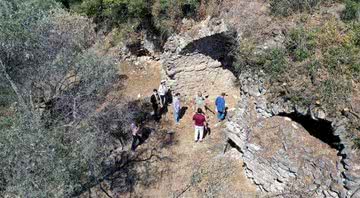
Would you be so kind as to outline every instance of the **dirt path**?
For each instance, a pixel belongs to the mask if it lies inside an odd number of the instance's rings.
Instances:
[[[188,107],[187,111],[178,126],[174,125],[171,105],[169,111],[162,119],[160,123],[160,130],[154,132],[145,143],[138,147],[135,154],[143,157],[140,158],[146,158],[145,156],[154,155],[149,153],[155,150],[156,157],[138,163],[126,171],[126,174],[116,176],[120,179],[112,181],[110,194],[114,197],[157,197],[155,198],[169,197],[255,197],[255,188],[245,176],[242,167],[243,163],[237,151],[233,150],[224,154],[223,153],[226,140],[222,130],[224,123],[217,123],[215,115],[211,114],[209,120],[211,133],[207,135],[202,143],[194,143],[194,131],[192,121],[193,112],[191,104],[182,99],[182,106]],[[151,95],[152,89],[157,88],[161,80],[160,71],[161,66],[159,62],[150,62],[148,64],[137,67],[127,64],[122,64],[121,70],[126,76],[125,87],[123,92],[128,99],[139,99]],[[226,99],[230,109],[236,105],[236,98],[230,96]],[[211,99],[217,96],[210,96]],[[124,177],[126,181],[124,185]]]

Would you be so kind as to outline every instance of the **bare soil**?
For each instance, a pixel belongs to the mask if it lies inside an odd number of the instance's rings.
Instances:
[[[172,107],[169,105],[169,112],[163,116],[157,130],[150,135],[146,142],[138,147],[134,154],[139,160],[121,174],[110,181],[104,183],[103,186],[111,197],[230,197],[256,197],[256,190],[254,185],[244,176],[243,164],[239,153],[234,149],[224,154],[226,138],[222,130],[224,123],[220,123],[216,120],[216,116],[210,113],[208,121],[211,129],[211,133],[207,134],[203,142],[194,143],[194,132],[192,120],[193,112],[192,105],[188,100],[182,99],[182,105],[188,108],[179,125],[175,125],[173,121]],[[121,73],[125,76],[124,90],[122,93],[130,100],[142,99],[150,96],[153,89],[158,87],[161,79],[161,66],[159,62],[153,61],[149,61],[146,65],[136,66],[129,64],[120,64]],[[226,99],[230,109],[236,105],[236,99],[230,95]],[[91,194],[94,197],[107,197],[104,192],[97,190],[93,190]]]

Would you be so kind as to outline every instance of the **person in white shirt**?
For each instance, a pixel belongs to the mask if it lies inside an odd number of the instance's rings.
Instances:
[[[166,85],[166,81],[164,80],[162,80],[158,90],[158,94],[159,94],[161,100],[161,104],[163,107],[167,105],[166,97],[168,90],[167,86]]]

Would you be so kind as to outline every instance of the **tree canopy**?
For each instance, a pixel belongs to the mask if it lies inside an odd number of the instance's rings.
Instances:
[[[98,52],[94,45],[98,39],[91,21],[84,17],[70,13],[62,9],[59,4],[51,0],[40,0],[14,1],[0,0],[0,70],[1,88],[8,89],[0,94],[12,93],[16,96],[14,110],[7,117],[7,124],[0,124],[0,168],[0,194],[11,196],[26,197],[58,197],[69,196],[82,188],[85,183],[92,181],[103,173],[103,163],[107,153],[106,143],[110,134],[106,132],[99,121],[102,115],[97,109],[106,96],[106,92],[116,79],[117,71],[112,59]]]

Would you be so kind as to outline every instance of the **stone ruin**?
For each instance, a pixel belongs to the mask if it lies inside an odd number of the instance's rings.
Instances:
[[[239,105],[234,112],[230,112],[225,131],[232,145],[238,149],[243,160],[247,175],[264,195],[279,197],[311,197],[360,198],[360,165],[360,154],[351,148],[351,142],[346,135],[346,119],[335,119],[327,118],[323,110],[318,108],[304,109],[286,101],[268,102],[266,97],[267,91],[263,84],[264,80],[255,74],[243,73],[236,79],[237,74],[233,69],[231,51],[241,37],[242,32],[238,30],[234,31],[229,28],[223,20],[214,20],[209,18],[181,34],[170,37],[164,48],[164,53],[160,56],[163,67],[163,77],[168,80],[169,84],[175,92],[179,92],[184,96],[193,96],[198,91],[208,90],[209,95],[215,96],[224,91],[236,94],[241,90]],[[317,129],[319,134],[313,134],[300,123],[289,118],[292,113],[303,115],[313,121],[325,120],[328,125],[325,134],[321,134],[323,129]],[[331,136],[330,141],[337,140],[332,143],[326,140],[322,139],[322,136]]]
[[[237,109],[229,118],[225,131],[232,145],[239,150],[243,159],[247,177],[251,179],[262,193],[277,197],[315,197],[356,198],[360,197],[360,166],[356,164],[360,162],[359,153],[351,148],[351,144],[346,134],[346,119],[332,119],[324,117],[324,113],[319,108],[304,109],[284,101],[278,101],[274,103],[267,101],[266,96],[267,92],[259,76],[243,72],[240,77],[241,90],[241,100]],[[301,118],[306,118],[305,123],[293,115],[297,115]],[[312,121],[315,125],[313,129],[308,128]]]
[[[213,21],[208,19],[197,25],[184,33],[169,38],[168,42],[164,46],[164,52],[161,57],[165,77],[174,91],[180,93],[184,96],[193,96],[197,92],[206,90],[209,95],[214,97],[227,90],[234,89],[236,78],[231,69],[233,58],[229,55],[231,50],[236,43],[236,35],[226,27],[223,21]]]

